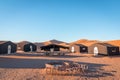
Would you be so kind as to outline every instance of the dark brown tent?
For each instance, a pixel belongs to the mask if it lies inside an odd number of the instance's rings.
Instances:
[[[120,45],[119,47],[119,54],[120,52]]]
[[[89,45],[88,52],[89,53],[94,53],[96,47],[98,54],[109,55],[118,55],[119,53],[119,47],[118,46],[114,46],[110,44],[106,43],[96,43],[94,44],[90,46]]]
[[[34,44],[30,42],[24,41],[17,44],[17,45],[19,49],[25,52],[35,52],[37,50],[37,46]]]
[[[15,53],[17,49],[17,45],[14,43],[10,41],[0,41],[0,54],[8,54]]]
[[[47,51],[51,51],[49,50],[54,49],[54,51],[60,51],[60,48],[69,49],[69,47],[67,47],[55,44],[48,44],[50,45],[43,46],[42,45],[41,50]]]
[[[70,48],[71,52],[80,53],[87,53],[88,51],[88,47],[82,44],[72,44],[71,46],[70,44]],[[73,51],[72,52],[72,50],[73,50]]]

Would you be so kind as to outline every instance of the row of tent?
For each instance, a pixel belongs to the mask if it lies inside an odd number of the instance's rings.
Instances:
[[[89,46],[86,46],[82,44],[72,44],[68,46],[59,45],[55,44],[51,44],[42,46],[39,46],[33,43],[28,42],[24,42],[18,43],[17,44],[10,41],[0,41],[0,54],[6,54],[15,53],[17,50],[21,50],[25,52],[36,52],[38,49],[46,51],[50,51],[51,49],[55,51],[68,50],[71,52],[76,53],[96,53],[108,55],[116,55],[120,54],[120,50],[119,52],[120,48],[119,50],[120,47],[111,45],[112,44],[104,43],[96,43]]]
[[[17,51],[32,52],[36,52],[38,48],[38,46],[33,43],[29,42],[25,42],[27,41],[18,43],[17,44],[10,41],[0,41],[0,54],[8,54],[15,53]],[[48,51],[50,51],[52,47],[53,50],[54,48],[54,51],[60,51],[61,48],[66,49],[70,49],[67,47],[54,44],[49,44],[51,45],[43,46],[39,46],[41,50]]]
[[[92,53],[97,54],[110,55],[119,55],[120,53],[120,47],[119,46],[115,46],[107,43],[96,43],[89,46],[86,46],[82,44],[74,44],[70,46],[71,50],[70,48],[71,52],[80,53],[89,53],[92,54],[90,53],[94,54]]]
[[[25,52],[27,52],[32,51],[32,52],[37,50],[37,48],[35,44],[31,43],[23,43],[17,44],[10,41],[0,41],[0,54],[6,54],[17,53],[15,52],[19,49]]]

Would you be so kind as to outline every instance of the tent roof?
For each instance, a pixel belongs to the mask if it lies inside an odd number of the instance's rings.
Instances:
[[[50,45],[42,46],[40,47],[43,48],[53,48],[57,47],[62,48],[67,48],[68,50],[69,47],[59,45],[55,44],[48,44]]]
[[[75,45],[80,46],[84,46],[86,45],[80,44],[76,44]]]
[[[5,43],[10,41],[0,41],[0,44],[4,44]]]
[[[107,43],[95,43],[98,44],[109,47],[113,47],[115,46]]]

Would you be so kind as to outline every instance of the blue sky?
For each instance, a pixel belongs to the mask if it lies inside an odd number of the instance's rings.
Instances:
[[[40,42],[55,39],[63,41],[70,42],[80,39],[86,39],[105,40],[111,40],[120,39],[120,0],[0,0],[0,40],[4,40],[19,41],[27,40],[33,42]]]

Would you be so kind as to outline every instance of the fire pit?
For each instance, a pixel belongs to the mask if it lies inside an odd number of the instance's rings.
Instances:
[[[80,64],[73,62],[62,62],[58,61],[60,62],[54,62],[46,63],[45,66],[47,75],[49,73],[53,74],[64,73],[66,74],[67,73],[71,74],[76,73],[82,72],[83,73],[87,68],[88,70],[88,66],[86,65]]]
[[[46,68],[54,68],[61,67],[63,64],[63,62],[51,62],[46,64],[45,63]]]

